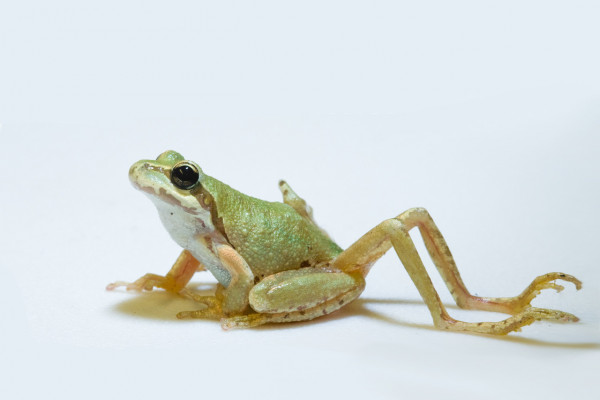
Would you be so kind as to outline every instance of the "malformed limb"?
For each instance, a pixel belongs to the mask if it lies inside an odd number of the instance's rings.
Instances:
[[[396,218],[402,222],[407,230],[418,227],[429,254],[456,302],[459,307],[466,309],[473,309],[500,312],[511,314],[515,314],[529,306],[531,301],[544,289],[554,289],[559,292],[565,288],[553,282],[559,279],[573,283],[579,291],[582,282],[570,275],[556,272],[538,276],[520,295],[513,297],[498,298],[480,297],[471,295],[467,289],[461,278],[455,262],[444,238],[428,212],[423,208],[413,208],[403,213]]]
[[[200,265],[199,261],[195,259],[189,251],[183,250],[166,276],[148,273],[135,281],[131,283],[122,281],[118,281],[107,285],[106,290],[112,290],[118,287],[125,286],[127,290],[143,291],[142,290],[150,291],[155,287],[162,288],[176,293],[181,291],[191,279],[195,272],[204,270],[204,267]]]
[[[296,210],[296,212],[319,228],[320,231],[328,237],[329,237],[328,233],[318,225],[314,219],[312,207],[310,207],[304,199],[297,195],[295,191],[291,188],[287,182],[283,180],[279,180],[279,188],[282,194],[284,203],[290,206]]]
[[[581,284],[575,278],[562,274],[548,274],[538,279],[520,297],[504,299],[488,299],[471,296],[464,285],[445,242],[426,210],[418,208],[409,210],[396,218],[384,221],[366,234],[335,259],[332,264],[334,268],[349,272],[358,270],[364,275],[368,274],[369,266],[393,246],[396,252],[430,311],[435,326],[442,329],[493,334],[505,334],[530,324],[537,320],[565,321],[578,321],[576,316],[560,311],[535,308],[522,304],[528,299],[533,298],[532,294],[548,285],[547,279],[552,277],[570,280],[578,286]],[[428,249],[445,282],[459,304],[464,307],[507,312],[516,314],[504,321],[472,323],[458,321],[450,317],[444,307],[431,281],[408,232],[413,226],[419,226]],[[499,304],[504,307],[486,305],[481,307],[480,304]]]

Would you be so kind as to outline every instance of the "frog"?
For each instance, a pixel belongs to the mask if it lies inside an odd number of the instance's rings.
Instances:
[[[122,287],[134,291],[149,291],[161,289],[190,298],[199,304],[199,309],[177,312],[177,319],[206,319],[219,321],[223,329],[250,328],[268,324],[307,321],[333,313],[357,299],[365,288],[367,275],[376,261],[393,248],[428,309],[435,327],[442,330],[497,335],[505,335],[537,321],[575,322],[579,319],[571,313],[531,306],[531,301],[544,289],[560,291],[565,287],[557,281],[571,282],[578,291],[583,285],[576,277],[560,272],[551,272],[539,276],[518,295],[510,297],[483,297],[471,294],[464,283],[445,239],[427,210],[421,207],[410,208],[395,217],[384,220],[344,250],[315,221],[311,207],[283,180],[278,183],[284,202],[265,201],[242,193],[204,172],[197,163],[186,159],[177,151],[167,150],[154,159],[143,159],[133,164],[129,170],[129,178],[133,186],[145,194],[155,205],[162,223],[172,238],[182,249],[171,269],[164,275],[149,273],[132,282],[117,281],[108,285],[107,291]],[[414,228],[418,229],[430,257],[459,308],[505,313],[511,315],[502,321],[466,322],[451,317],[437,292],[409,233]],[[188,286],[193,276],[199,271],[209,271],[217,281],[215,292],[209,296],[199,294]]]

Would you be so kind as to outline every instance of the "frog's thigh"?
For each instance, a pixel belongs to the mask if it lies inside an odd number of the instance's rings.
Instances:
[[[331,272],[323,269],[305,268],[298,270],[285,271],[267,277],[251,289],[249,296],[250,305],[256,312],[273,314],[277,313],[296,312],[317,308],[335,298],[341,297],[350,292],[357,292],[353,298],[357,297],[364,288],[364,280],[361,275],[338,272]],[[336,309],[342,306],[343,302]]]

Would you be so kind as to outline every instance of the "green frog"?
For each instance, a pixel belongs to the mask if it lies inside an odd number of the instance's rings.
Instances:
[[[279,181],[284,203],[264,201],[244,194],[204,173],[198,165],[174,151],[165,151],[155,160],[140,160],[130,168],[129,177],[134,187],[146,194],[155,205],[164,226],[182,251],[167,275],[147,274],[132,283],[118,281],[107,286],[108,291],[124,285],[129,290],[151,290],[159,288],[189,297],[204,305],[203,309],[179,312],[177,318],[220,319],[223,329],[252,327],[264,324],[310,320],[333,312],[359,297],[365,287],[365,279],[375,261],[391,248],[395,250],[431,313],[435,326],[441,329],[505,335],[537,320],[564,321],[577,321],[577,317],[565,312],[532,307],[529,302],[543,289],[552,288],[559,291],[563,288],[555,280],[569,281],[581,289],[581,282],[571,275],[555,272],[539,276],[519,296],[499,298],[478,297],[470,294],[461,278],[446,241],[425,208],[413,208],[378,225],[345,250],[338,246],[314,220],[311,207],[284,181]],[[436,291],[408,232],[415,227],[419,228],[429,254],[458,305],[462,308],[502,312],[513,315],[503,321],[471,323],[456,320],[449,316]],[[195,272],[209,270],[218,282],[214,296],[201,296],[186,287]]]

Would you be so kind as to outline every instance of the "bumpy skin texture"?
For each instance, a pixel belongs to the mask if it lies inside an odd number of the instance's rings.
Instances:
[[[229,242],[249,265],[255,276],[262,277],[289,270],[326,263],[342,252],[341,248],[330,239],[311,221],[301,216],[289,205],[276,202],[269,202],[248,196],[205,174],[201,180],[201,185],[213,197],[216,207],[217,216],[222,219],[226,236]]]
[[[365,288],[365,278],[374,262],[393,247],[428,308],[435,326],[440,329],[491,334],[505,334],[537,321],[572,322],[579,320],[573,315],[565,312],[532,307],[530,303],[542,289],[563,290],[556,280],[571,282],[580,290],[582,283],[571,275],[555,272],[539,276],[518,296],[493,298],[474,296],[467,290],[444,238],[428,212],[422,208],[413,208],[380,223],[343,251],[313,221],[311,208],[282,180],[279,185],[285,203],[263,201],[246,195],[207,175],[194,163],[174,151],[166,151],[155,160],[142,160],[132,165],[129,175],[134,186],[148,195],[155,205],[166,229],[183,250],[172,268],[165,276],[147,274],[132,283],[118,282],[108,285],[108,290],[124,285],[129,290],[151,290],[156,287],[187,296],[206,306],[200,310],[179,312],[177,318],[197,318],[220,319],[223,328],[244,328],[265,324],[309,320],[333,312],[357,298]],[[454,320],[447,312],[438,295],[409,234],[412,228],[418,228],[431,258],[458,306],[462,308],[506,313],[513,315],[503,321],[473,323]],[[194,273],[207,269],[220,281],[214,296],[201,296],[186,287]]]

